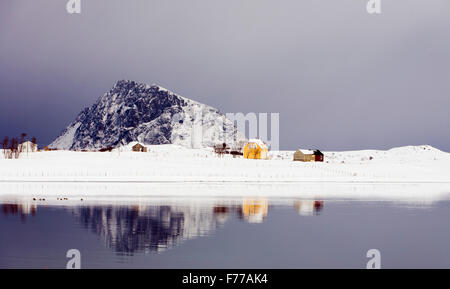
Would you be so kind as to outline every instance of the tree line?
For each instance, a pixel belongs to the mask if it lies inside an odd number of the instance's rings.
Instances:
[[[17,159],[19,158],[21,153],[26,152],[26,153],[31,152],[35,152],[37,149],[37,141],[36,137],[32,137],[31,142],[32,144],[30,148],[26,143],[25,145],[27,133],[22,133],[19,137],[21,138],[17,137],[10,138],[6,136],[3,140],[2,142],[3,154],[5,159]]]

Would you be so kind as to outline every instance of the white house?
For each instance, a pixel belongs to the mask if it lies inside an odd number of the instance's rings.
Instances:
[[[30,141],[26,141],[22,143],[21,143],[18,148],[21,153],[36,152],[37,150],[37,144],[33,143]]]

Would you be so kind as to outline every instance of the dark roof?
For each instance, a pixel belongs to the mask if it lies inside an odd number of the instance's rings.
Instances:
[[[319,156],[323,156],[323,153],[319,150],[314,150],[314,155]]]

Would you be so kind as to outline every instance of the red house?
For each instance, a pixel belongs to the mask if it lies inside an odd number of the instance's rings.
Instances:
[[[323,162],[324,160],[324,154],[319,150],[314,150],[315,161],[318,162]]]

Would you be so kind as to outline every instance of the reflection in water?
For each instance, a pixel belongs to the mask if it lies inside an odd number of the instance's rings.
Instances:
[[[267,199],[244,199],[241,205],[229,205],[225,204],[196,206],[182,206],[178,205],[172,206],[163,205],[133,206],[88,206],[76,207],[71,210],[83,227],[102,237],[107,247],[119,253],[131,254],[135,252],[159,252],[177,245],[186,240],[211,234],[219,227],[233,217],[244,220],[250,223],[262,223],[268,214],[269,203]],[[316,213],[323,208],[323,201],[295,201],[295,207],[298,211],[305,212],[309,210]]]
[[[163,202],[157,205],[149,203],[142,203],[138,205],[106,205],[92,204],[63,206],[67,212],[74,216],[81,226],[101,237],[106,246],[115,252],[121,254],[131,255],[138,252],[160,252],[178,245],[183,241],[212,234],[217,229],[233,217],[251,223],[262,223],[268,215],[269,207],[269,200],[265,198],[246,198],[239,202],[207,202],[202,204],[177,202],[171,205],[161,205],[170,202]],[[17,204],[1,204],[3,215],[20,215],[24,222],[26,215],[36,216],[38,201],[23,201]],[[296,200],[293,207],[302,215],[312,215],[323,209],[323,201],[305,200]]]
[[[213,213],[213,211],[198,207],[145,206],[121,207],[111,206],[107,207],[96,206],[92,207],[78,207],[73,209],[73,212],[83,227],[101,236],[107,246],[118,252],[131,254],[137,251],[143,251],[145,252],[154,251],[158,252],[176,245],[181,241],[207,235],[214,231],[216,228],[225,222],[227,218]]]
[[[268,203],[267,199],[244,199],[242,209],[243,214],[246,220],[250,223],[262,223],[267,215],[268,211]]]
[[[450,251],[450,232],[444,229],[449,225],[450,200],[446,200],[424,205],[416,201],[413,207],[409,204],[392,202],[364,201],[349,199],[334,200],[310,197],[264,198],[264,196],[243,198],[217,197],[154,197],[93,199],[83,196],[83,200],[69,196],[69,200],[58,200],[61,194],[45,195],[45,201],[33,200],[33,196],[12,196],[5,200],[0,193],[0,268],[62,268],[66,266],[65,252],[70,248],[78,248],[82,253],[82,268],[310,268],[365,268],[365,254],[369,248],[378,248],[382,251],[395,252],[395,258],[385,259],[385,268],[450,268],[450,259],[445,257],[445,253]],[[26,223],[20,223],[21,215],[26,217]],[[247,223],[257,220],[264,223]]]
[[[20,215],[22,222],[26,222],[26,216],[28,215],[35,216],[36,214],[37,206],[34,204],[26,203],[20,204],[2,204],[1,207],[2,212],[4,216],[13,215]]]
[[[294,207],[298,214],[303,216],[307,216],[318,215],[323,208],[324,205],[324,201],[310,200],[297,200],[295,201],[294,202]]]

